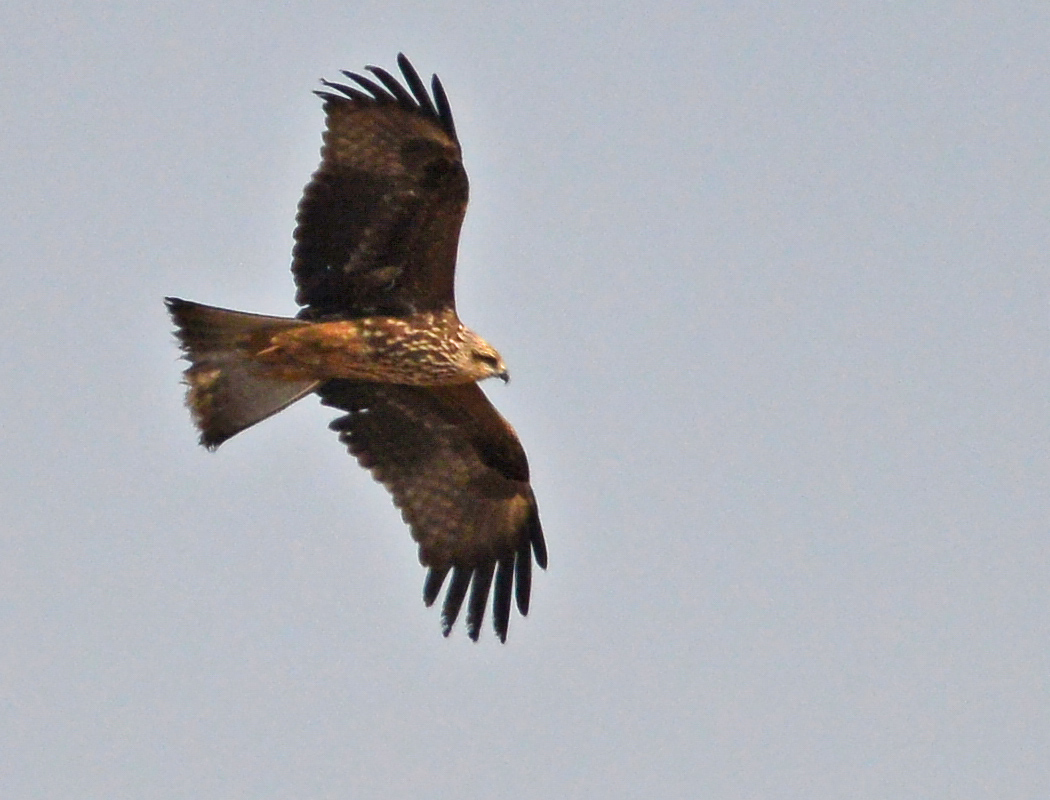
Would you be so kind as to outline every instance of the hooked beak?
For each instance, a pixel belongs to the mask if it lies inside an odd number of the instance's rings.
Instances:
[[[507,385],[510,381],[510,376],[508,371],[505,370],[495,375],[500,379]]]

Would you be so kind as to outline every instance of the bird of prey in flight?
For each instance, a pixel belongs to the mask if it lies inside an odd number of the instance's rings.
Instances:
[[[494,629],[505,642],[513,598],[522,616],[528,612],[533,560],[546,569],[547,554],[524,451],[514,431],[488,400],[476,381],[509,375],[499,352],[458,320],[453,289],[458,239],[468,200],[468,182],[448,100],[438,76],[432,76],[431,94],[406,57],[397,56],[404,84],[382,68],[368,67],[371,77],[344,71],[350,83],[321,82],[326,124],[320,162],[299,203],[291,263],[301,309],[296,318],[272,317],[217,308],[175,298],[165,299],[186,361],[187,404],[200,431],[200,443],[210,449],[309,394],[345,413],[330,424],[350,453],[388,489],[419,547],[419,559],[428,570],[423,591],[425,604],[432,605],[449,577],[442,609],[443,632],[447,637],[466,598],[467,635],[477,641],[491,592]]]

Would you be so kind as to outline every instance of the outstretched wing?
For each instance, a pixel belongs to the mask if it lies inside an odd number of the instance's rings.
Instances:
[[[423,596],[428,607],[434,602],[448,573],[452,572],[442,611],[443,630],[448,635],[470,588],[466,621],[469,637],[477,640],[492,585],[494,626],[501,641],[506,639],[512,593],[523,616],[528,611],[533,556],[540,568],[547,568],[547,554],[524,451],[511,426],[501,417],[475,383],[434,389],[342,380],[332,380],[318,390],[324,404],[349,412],[331,423],[356,459],[387,487],[419,546],[420,562],[429,568]]]
[[[458,238],[468,199],[468,183],[448,101],[437,76],[432,77],[433,98],[406,57],[397,57],[408,88],[383,69],[368,67],[375,80],[350,72],[344,73],[356,86],[323,81],[326,89],[316,93],[323,98],[326,117],[321,164],[306,187],[298,210],[292,268],[298,288],[296,301],[304,307],[298,316],[307,319],[406,314],[454,306],[453,281]]]

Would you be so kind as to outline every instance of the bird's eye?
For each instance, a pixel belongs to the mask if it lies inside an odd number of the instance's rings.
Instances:
[[[494,356],[487,354],[475,352],[474,355],[475,359],[484,363],[491,368],[495,368],[499,365],[498,359]]]

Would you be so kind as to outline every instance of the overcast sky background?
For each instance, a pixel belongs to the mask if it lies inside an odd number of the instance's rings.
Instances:
[[[286,798],[405,797],[1030,798],[1050,796],[1050,268],[1050,3],[1021,3],[644,3],[495,5],[385,2],[5,3],[0,13],[0,229],[3,422],[0,426],[0,796],[7,798]],[[440,635],[438,610],[423,608],[416,550],[389,499],[324,427],[335,414],[310,398],[209,454],[197,446],[179,383],[181,367],[161,300],[166,294],[267,314],[295,313],[289,264],[295,205],[318,159],[322,119],[317,80],[372,63],[392,69],[402,49],[424,74],[440,73],[452,103],[473,189],[457,276],[460,316],[503,352],[515,380],[485,387],[526,444],[550,552],[550,571],[535,576],[530,617],[513,616],[508,642]]]

